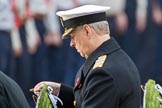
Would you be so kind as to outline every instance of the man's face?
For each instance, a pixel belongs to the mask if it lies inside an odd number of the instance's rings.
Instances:
[[[86,35],[87,35],[82,27],[78,27],[80,28],[76,28],[70,35],[71,39],[70,46],[72,47],[76,47],[74,48],[78,51],[76,52],[79,52],[81,56],[87,58],[89,54],[89,47],[88,43],[89,45],[88,38]]]

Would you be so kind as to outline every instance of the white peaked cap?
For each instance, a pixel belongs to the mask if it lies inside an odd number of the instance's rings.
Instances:
[[[90,5],[85,5],[72,9],[64,11],[59,11],[55,14],[57,15],[62,18],[63,18],[64,21],[69,19],[81,16],[92,14],[96,13],[105,12],[109,10],[111,8],[107,6]]]
[[[65,31],[63,35],[63,39],[70,33],[71,33],[74,28],[80,25],[93,23],[96,22],[102,21],[106,21],[106,12],[111,8],[107,6],[88,5],[84,5],[82,6],[68,10],[64,11],[59,11],[55,14],[59,16],[63,27],[65,28]]]

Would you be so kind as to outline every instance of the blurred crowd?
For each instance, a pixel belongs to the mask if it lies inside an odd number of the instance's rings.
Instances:
[[[142,84],[145,84],[148,79],[151,78],[162,84],[162,47],[161,43],[162,37],[162,0],[0,0],[0,69],[6,74],[12,78],[20,85],[24,92],[29,102],[32,107],[33,101],[29,89],[33,87],[37,83],[43,80],[47,80],[65,83],[68,84],[73,85],[76,72],[84,61],[80,56],[75,50],[74,48],[70,48],[69,43],[70,39],[64,40],[61,39],[61,34],[63,30],[60,23],[59,18],[55,15],[56,11],[61,10],[69,9],[85,4],[94,4],[99,5],[110,6],[111,8],[107,14],[107,18],[110,28],[112,38],[113,37],[118,41],[121,46],[135,62],[139,70],[141,77]]]

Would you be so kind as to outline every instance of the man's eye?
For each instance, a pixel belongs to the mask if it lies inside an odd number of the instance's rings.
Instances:
[[[70,37],[72,38],[70,39],[74,39],[74,35]]]

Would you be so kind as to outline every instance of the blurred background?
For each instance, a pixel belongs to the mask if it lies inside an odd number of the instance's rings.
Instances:
[[[56,81],[56,82],[65,83],[73,86],[74,81],[77,71],[81,65],[85,60],[76,52],[74,48],[70,48],[69,43],[70,39],[64,40],[61,39],[61,35],[63,31],[63,29],[60,24],[59,18],[55,15],[58,10],[64,10],[69,9],[85,4],[94,4],[99,5],[110,6],[111,10],[107,14],[107,18],[110,28],[112,38],[113,37],[118,41],[120,45],[134,61],[138,68],[140,73],[141,79],[142,84],[145,84],[148,79],[154,79],[157,83],[162,84],[162,43],[161,45],[162,37],[162,0],[0,0],[0,70],[1,70],[17,82],[23,90],[31,107],[35,108],[34,107],[35,104],[32,98],[32,93],[29,92],[29,89],[35,86],[38,82],[45,80]]]

